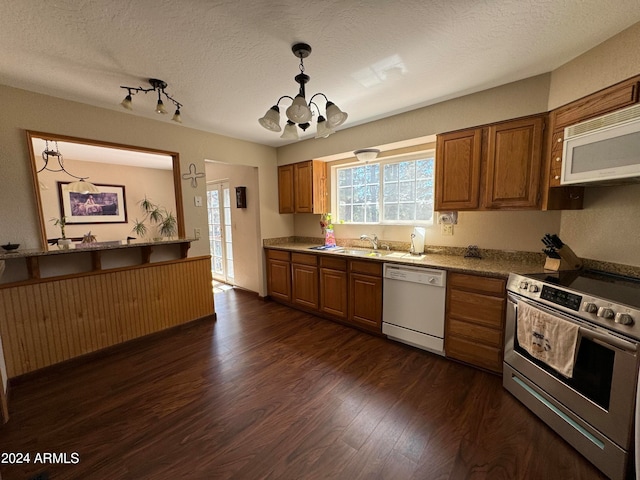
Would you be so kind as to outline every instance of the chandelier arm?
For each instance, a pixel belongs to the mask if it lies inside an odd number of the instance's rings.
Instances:
[[[325,94],[320,92],[319,92],[317,93],[316,93],[310,98],[309,103],[311,103],[316,96],[320,95],[325,98],[325,102],[327,102],[329,101]]]
[[[293,97],[286,95],[284,95],[279,98],[275,105],[278,106],[281,100],[285,98],[287,98],[291,100],[292,101],[294,100]]]
[[[315,106],[316,109],[318,113],[318,115],[321,115],[321,112],[318,106],[315,102],[312,101],[313,97],[312,98],[309,102],[309,107],[311,107],[311,105]]]

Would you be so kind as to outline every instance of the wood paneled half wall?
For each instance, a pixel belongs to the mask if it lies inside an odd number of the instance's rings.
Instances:
[[[185,259],[88,273],[71,277],[47,279],[0,288],[0,333],[4,347],[8,377],[12,378],[44,367],[139,337],[205,317],[215,315],[214,310],[210,257],[196,257]]]

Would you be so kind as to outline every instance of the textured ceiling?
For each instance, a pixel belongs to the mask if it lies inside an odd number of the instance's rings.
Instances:
[[[550,71],[640,21],[640,0],[403,0],[393,1],[371,0],[224,0],[38,0],[20,1],[2,0],[0,39],[0,83],[97,106],[125,111],[119,104],[126,93],[119,85],[146,87],[149,76],[168,82],[167,92],[184,104],[182,111],[184,126],[274,146],[287,144],[276,134],[263,129],[257,121],[280,96],[297,94],[298,59],[290,52],[291,44],[307,41],[314,51],[305,61],[306,73],[311,77],[306,96],[320,91],[350,115],[342,129],[437,102]],[[157,118],[154,95],[135,95],[131,114]],[[313,125],[302,138],[311,138],[316,131]]]

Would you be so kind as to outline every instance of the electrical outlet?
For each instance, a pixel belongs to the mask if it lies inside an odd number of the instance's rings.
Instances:
[[[453,224],[441,224],[441,234],[447,236],[452,236],[453,234]]]
[[[201,235],[201,229],[199,228],[194,228],[194,235],[196,239],[200,239]]]

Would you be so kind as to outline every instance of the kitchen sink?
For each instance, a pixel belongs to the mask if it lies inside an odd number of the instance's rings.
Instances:
[[[339,250],[333,250],[337,253],[340,253],[350,255],[366,257],[381,257],[385,255],[384,253],[370,250],[347,249],[341,249]]]
[[[400,252],[393,252],[386,254],[385,257],[390,258],[399,258],[407,260],[421,260],[423,259],[427,256],[423,254],[419,254],[415,255],[410,253]]]

